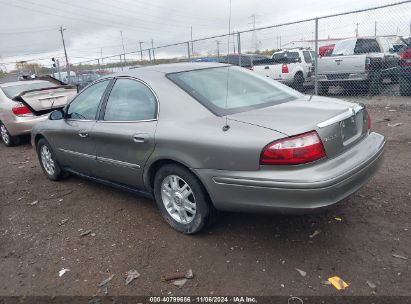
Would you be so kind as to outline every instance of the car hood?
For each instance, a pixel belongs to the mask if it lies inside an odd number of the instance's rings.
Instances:
[[[274,130],[289,136],[304,133],[312,130],[316,130],[318,124],[336,116],[355,106],[355,104],[332,98],[316,96],[303,96],[295,100],[269,107],[229,115],[228,118],[234,120]]]

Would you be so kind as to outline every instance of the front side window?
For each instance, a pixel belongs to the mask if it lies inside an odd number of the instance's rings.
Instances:
[[[67,113],[67,118],[71,119],[86,120],[95,120],[99,105],[102,97],[109,82],[109,80],[104,80],[93,85],[89,87],[80,93],[70,104]]]
[[[274,81],[237,67],[219,67],[168,74],[167,77],[188,93],[216,115],[221,116],[274,105],[293,100],[301,96],[301,94],[289,88]]]
[[[114,85],[109,96],[106,107],[104,117],[104,121],[133,121],[150,120],[156,118],[156,112],[157,102],[155,96],[147,86],[137,81],[129,79],[118,79]]]

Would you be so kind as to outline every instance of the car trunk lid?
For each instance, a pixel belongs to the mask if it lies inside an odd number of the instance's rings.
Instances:
[[[227,118],[243,122],[274,130],[288,136],[293,136],[315,130],[319,135],[322,141],[328,157],[332,157],[341,153],[346,149],[353,145],[367,133],[367,115],[363,106],[356,104],[335,100],[330,98],[316,97],[310,100],[306,97],[293,101],[266,108],[260,109],[229,115]]]
[[[34,113],[38,115],[46,113],[51,111],[55,109],[64,107],[67,103],[71,101],[77,93],[77,88],[74,86],[63,85],[63,86],[54,87],[31,90],[22,92],[18,95],[13,98],[14,101],[22,102],[28,106]]]

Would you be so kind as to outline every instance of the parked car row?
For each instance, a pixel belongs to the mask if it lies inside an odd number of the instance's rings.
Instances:
[[[345,89],[366,92],[372,94],[378,94],[385,79],[389,79],[393,83],[400,83],[400,95],[410,95],[410,87],[409,80],[410,76],[409,65],[410,39],[405,39],[394,47],[386,37],[359,37],[341,40],[334,45],[319,47],[318,70],[318,91],[320,95],[326,95],[331,86],[341,86]],[[252,70],[259,74],[281,82],[299,91],[303,91],[304,87],[314,85],[315,60],[316,52],[308,48],[295,48],[275,52],[269,57],[251,54],[241,55],[241,63],[239,59],[240,55],[230,55],[224,58],[233,59],[224,61],[231,64],[238,65]]]

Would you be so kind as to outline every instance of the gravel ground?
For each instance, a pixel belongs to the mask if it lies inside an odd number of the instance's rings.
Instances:
[[[115,275],[107,285],[108,295],[293,295],[410,295],[411,227],[411,111],[410,98],[376,96],[373,100],[364,96],[346,98],[368,102],[373,121],[373,129],[388,137],[384,165],[377,175],[363,188],[327,213],[305,216],[290,216],[223,213],[215,224],[204,233],[194,236],[184,236],[169,228],[160,215],[153,201],[75,177],[59,182],[48,181],[42,172],[33,149],[27,144],[12,148],[0,147],[1,162],[0,187],[0,264],[1,274],[0,295],[104,295],[97,285],[110,276]],[[194,277],[180,288],[162,280],[163,275],[193,269]],[[345,290],[339,292],[332,286],[323,285],[322,281],[336,274],[351,285]],[[124,273],[133,268],[142,275],[126,287]],[[64,268],[71,269],[59,278],[59,271]],[[398,122],[402,124],[393,128],[386,124]],[[306,271],[306,276],[300,275],[296,268]],[[89,229],[90,234],[81,237]],[[320,233],[310,238],[315,231]],[[392,256],[398,255],[408,259]]]

